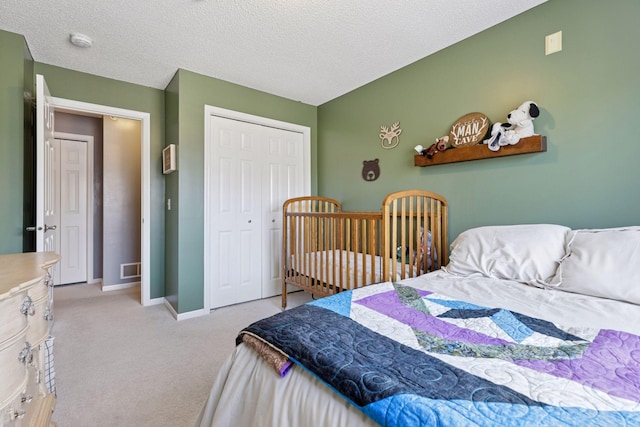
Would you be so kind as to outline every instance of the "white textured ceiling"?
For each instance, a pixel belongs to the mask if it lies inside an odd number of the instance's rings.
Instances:
[[[24,35],[35,61],[155,88],[164,89],[176,71],[180,68],[313,105],[319,105],[416,61],[546,1],[540,0],[181,0],[0,0],[0,29]],[[93,39],[93,48],[83,49],[69,44],[69,33],[84,33]]]

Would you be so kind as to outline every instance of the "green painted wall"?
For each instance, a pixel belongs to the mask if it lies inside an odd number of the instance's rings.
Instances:
[[[25,77],[25,67],[28,67],[26,47],[24,37],[20,35],[0,30],[0,194],[2,198],[0,205],[0,254],[22,252],[23,246],[23,201],[24,149],[24,107]]]
[[[151,120],[151,145],[150,149],[151,163],[151,189],[150,200],[151,204],[150,233],[151,242],[150,289],[150,295],[152,299],[161,297],[165,295],[164,262],[164,179],[162,174],[161,151],[164,146],[164,91],[138,85],[123,82],[40,63],[36,63],[35,72],[44,75],[52,96],[67,99],[149,113]]]
[[[444,195],[450,203],[450,236],[454,237],[466,228],[480,225],[547,222],[577,227],[602,227],[639,224],[640,198],[638,194],[640,147],[637,134],[637,124],[640,113],[640,58],[633,44],[640,39],[640,2],[636,0],[601,1],[597,0],[551,0],[544,4],[321,106],[318,110],[318,193],[342,201],[346,209],[379,210],[384,195],[393,191],[410,188],[428,189]],[[507,113],[526,100],[538,101],[542,114],[534,123],[536,132],[547,136],[549,152],[420,168],[413,166],[413,147],[418,144],[429,145],[438,137],[447,134],[454,121],[468,112],[481,111],[495,122],[505,122]],[[381,148],[378,136],[381,124],[389,125],[398,120],[403,130],[398,147],[388,150]],[[376,182],[365,182],[361,177],[362,160],[380,158],[381,176]],[[559,30],[563,31],[563,52],[544,56],[544,37]]]
[[[167,196],[180,201],[172,207],[174,218],[168,226],[167,238],[177,238],[178,256],[167,260],[167,271],[178,271],[178,284],[168,283],[167,289],[178,293],[177,299],[174,295],[168,295],[168,301],[178,301],[177,312],[182,313],[203,308],[204,255],[204,238],[203,234],[204,222],[204,106],[209,105],[310,127],[311,133],[312,159],[315,159],[317,124],[317,108],[311,106],[184,70],[179,70],[176,77],[168,89],[167,97],[172,96],[171,104],[173,109],[175,103],[174,92],[178,93],[178,123],[167,124],[167,128],[171,127],[171,137],[167,136],[167,143],[176,143],[178,147],[178,171],[174,174],[179,181],[177,187],[167,188]],[[316,168],[312,163],[312,180],[315,192]],[[175,127],[178,127],[178,138],[174,141],[175,135]],[[175,113],[172,109],[171,120],[175,122]],[[174,242],[168,243],[167,247],[174,246]],[[178,233],[174,230],[177,220]],[[175,276],[171,275],[173,281]]]
[[[172,209],[168,210],[165,205],[165,297],[176,311],[178,311],[179,281],[179,220],[178,186],[181,167],[175,172],[165,175],[165,204],[167,199],[172,198]],[[179,137],[179,81],[177,73],[165,89],[165,146],[171,144],[177,144]],[[178,152],[178,161],[180,156]]]

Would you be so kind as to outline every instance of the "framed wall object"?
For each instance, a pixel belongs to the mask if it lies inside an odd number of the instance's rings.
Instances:
[[[162,150],[163,170],[163,174],[169,174],[177,169],[176,160],[176,148],[175,144],[171,144],[166,147]]]

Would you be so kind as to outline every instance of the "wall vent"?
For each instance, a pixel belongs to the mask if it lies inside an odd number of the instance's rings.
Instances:
[[[120,279],[138,278],[142,275],[140,274],[141,266],[141,262],[135,263],[120,264]]]

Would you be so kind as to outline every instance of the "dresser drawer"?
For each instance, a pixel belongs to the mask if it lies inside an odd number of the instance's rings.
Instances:
[[[46,339],[49,334],[49,316],[51,316],[49,308],[50,306],[48,297],[45,295],[43,298],[33,301],[34,309],[33,315],[28,315],[27,319],[29,327],[27,333],[27,341],[34,347],[38,345]]]
[[[0,300],[0,343],[9,338],[14,336],[27,327],[27,316],[21,313],[21,309],[27,298],[27,291],[24,290],[9,297]],[[28,310],[27,303],[23,307]]]
[[[49,288],[46,283],[46,279],[35,284],[28,288],[28,295],[34,300],[38,300],[44,298],[49,298]]]
[[[25,339],[27,329],[25,328],[14,336],[0,342],[0,371],[2,374],[2,379],[0,382],[0,409],[12,401],[26,389],[28,378],[28,365],[31,361],[33,356],[30,347],[26,347]],[[21,356],[24,356],[25,362],[20,361]]]

